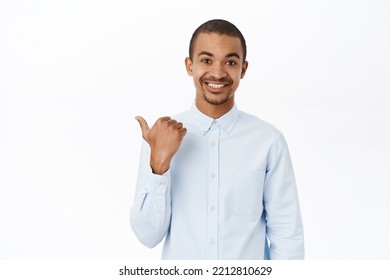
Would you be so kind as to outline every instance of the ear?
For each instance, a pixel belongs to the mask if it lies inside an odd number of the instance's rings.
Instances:
[[[185,62],[186,69],[189,76],[192,76],[193,75],[192,64],[193,66],[192,60],[188,57],[186,57]]]
[[[241,75],[241,79],[244,78],[246,72],[248,67],[248,61],[244,61],[242,66]]]

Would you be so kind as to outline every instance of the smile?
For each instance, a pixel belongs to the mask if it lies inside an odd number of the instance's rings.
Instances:
[[[223,87],[227,84],[220,84],[206,83],[208,86],[214,89],[218,89]]]

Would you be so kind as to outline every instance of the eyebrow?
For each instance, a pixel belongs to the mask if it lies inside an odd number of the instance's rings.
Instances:
[[[240,59],[239,53],[238,55],[236,52],[231,52],[233,53],[230,53],[225,56],[226,58],[235,57],[239,59]],[[206,51],[203,51],[199,53],[198,56],[198,57],[202,55],[204,55],[212,57],[215,56],[211,53]]]

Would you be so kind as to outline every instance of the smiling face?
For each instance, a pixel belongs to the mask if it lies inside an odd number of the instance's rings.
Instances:
[[[186,57],[186,65],[187,73],[193,77],[196,90],[196,105],[199,110],[210,117],[217,118],[229,111],[234,106],[234,94],[238,86],[240,81],[244,76],[248,65],[248,61],[243,61],[243,49],[239,38],[213,33],[201,33],[196,40],[193,51],[192,60]]]

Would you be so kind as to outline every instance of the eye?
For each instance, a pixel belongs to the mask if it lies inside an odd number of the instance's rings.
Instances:
[[[211,60],[207,58],[203,59],[200,61],[203,63],[210,64],[211,62]]]
[[[237,64],[235,61],[227,61],[226,64],[229,65],[233,66]]]

